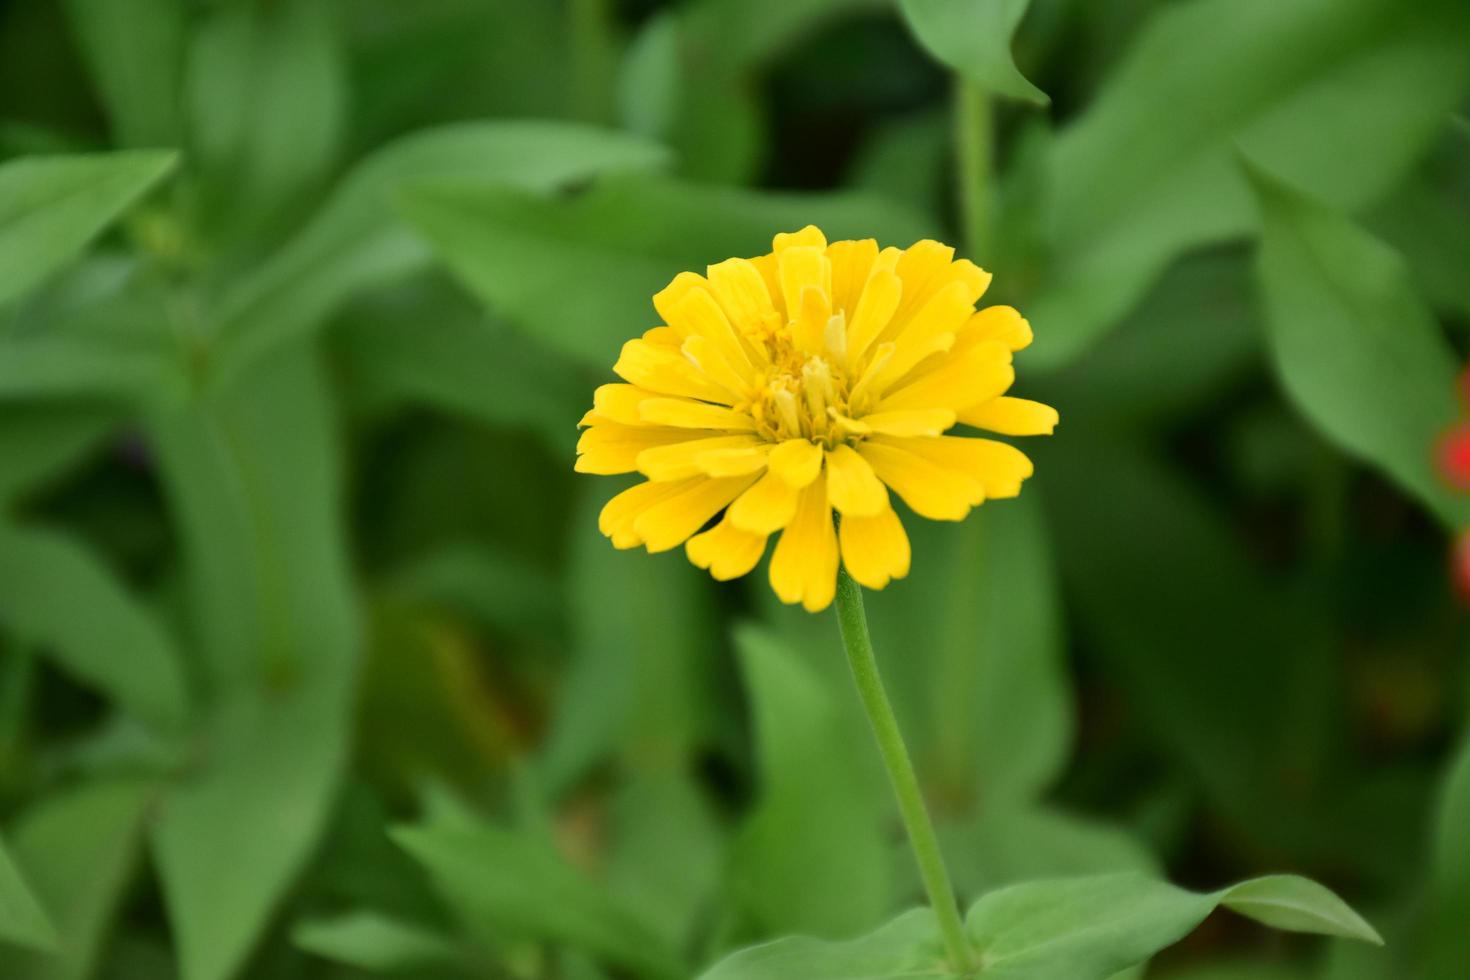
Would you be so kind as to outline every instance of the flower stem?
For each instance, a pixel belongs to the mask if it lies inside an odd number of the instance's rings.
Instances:
[[[951,966],[963,976],[974,970],[974,960],[963,929],[956,899],[916,775],[878,669],[867,625],[861,589],[844,568],[838,571],[836,606],[840,632],[857,689],[872,728],[891,781],[915,858],[932,906],[938,919]]]
[[[954,119],[957,155],[958,197],[960,204],[963,244],[969,256],[983,266],[988,267],[991,244],[993,161],[993,104],[988,93],[973,83],[955,76]]]

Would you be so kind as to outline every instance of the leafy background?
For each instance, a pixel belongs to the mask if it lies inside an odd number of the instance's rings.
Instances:
[[[1448,546],[1470,507],[1435,471],[1435,440],[1464,413],[1455,384],[1470,308],[1470,13],[1456,0],[685,0],[221,0],[4,0],[0,19],[0,976],[26,978],[689,977],[734,948],[781,934],[852,937],[890,919],[921,896],[827,617],[780,608],[760,579],[718,587],[678,557],[615,553],[594,529],[612,482],[572,476],[574,423],[621,341],[652,324],[648,297],[677,270],[764,249],[772,232],[816,222],[832,236],[960,240],[1036,326],[1020,387],[1063,412],[1026,494],[944,528],[913,521],[914,575],[868,600],[877,643],[966,902],[1001,884],[1056,875],[1143,868],[1201,890],[1276,869],[1309,873],[1354,901],[1389,938],[1386,949],[1281,937],[1221,914],[1149,967],[1149,976],[1182,980],[1461,980],[1470,973],[1470,784],[1465,623],[1449,585]]]

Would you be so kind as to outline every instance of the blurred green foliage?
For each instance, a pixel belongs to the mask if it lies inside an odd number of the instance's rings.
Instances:
[[[1434,440],[1465,411],[1454,381],[1470,320],[1470,9],[1458,0],[683,0],[0,0],[0,978],[124,980],[398,976],[564,978],[693,976],[750,943],[804,932],[780,975],[746,952],[711,976],[819,976],[822,969],[910,970],[927,934],[918,885],[829,618],[780,607],[759,577],[719,587],[678,556],[615,553],[594,527],[612,483],[571,474],[575,423],[623,341],[654,324],[649,297],[679,270],[767,249],[771,233],[817,222],[832,236],[964,239],[1037,330],[1019,392],[1059,406],[1063,419],[1022,499],[990,504],[957,528],[912,521],[914,574],[868,599],[875,641],[976,936],[991,936],[998,975],[1075,978],[1062,954],[1134,962],[1191,928],[1220,902],[1268,924],[1361,936],[1350,914],[1295,878],[1209,891],[1269,871],[1310,873],[1354,902],[1388,937],[1386,949],[1291,939],[1218,915],[1147,969],[1175,980],[1461,980],[1470,975],[1470,670],[1445,555],[1470,506],[1433,468]],[[1083,898],[1158,933],[1133,949],[1055,945],[1044,923],[1093,915]],[[1087,896],[1038,879],[1100,873]]]

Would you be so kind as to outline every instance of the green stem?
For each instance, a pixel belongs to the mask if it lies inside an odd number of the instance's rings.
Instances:
[[[860,586],[842,568],[838,573],[836,608],[840,631],[856,686],[876,739],[892,785],[923,882],[939,922],[951,966],[963,976],[975,969],[973,957],[965,936],[955,895],[911,760],[881,678],[869,634]]]
[[[993,157],[993,104],[988,94],[976,85],[956,75],[954,102],[958,184],[958,195],[961,213],[963,244],[969,256],[983,266],[988,267],[990,260],[992,211]]]

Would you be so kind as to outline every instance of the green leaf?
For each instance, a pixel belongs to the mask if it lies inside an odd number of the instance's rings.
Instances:
[[[432,254],[394,216],[387,197],[404,180],[432,177],[473,178],[491,184],[545,190],[581,181],[603,172],[651,168],[661,164],[665,156],[661,148],[626,135],[574,124],[538,121],[500,121],[449,126],[407,136],[370,155],[349,174],[300,233],[256,271],[231,288],[221,300],[219,361],[223,377],[234,377],[262,355],[319,327],[333,310],[354,293],[417,273],[431,264]]]
[[[1038,333],[1031,364],[1057,364],[1074,356],[1125,313],[1172,258],[1187,249],[1240,236],[1254,229],[1249,187],[1233,161],[1239,147],[1269,170],[1345,209],[1365,207],[1396,184],[1440,132],[1470,80],[1470,10],[1451,0],[1436,0],[1407,7],[1395,0],[1315,0],[1285,4],[1272,0],[1199,0],[1160,9],[1087,113],[1059,133],[1051,158],[1050,228],[1055,263],[1047,281],[1026,310]]]
[[[0,280],[0,305],[17,298],[74,258],[88,243],[171,170],[177,158],[172,153],[131,151],[107,154],[23,158],[0,164],[0,266],[6,273]]]
[[[67,0],[67,11],[96,86],[106,108],[116,142],[127,147],[167,147],[178,145],[182,127],[179,95],[186,27],[185,4],[180,0]]]
[[[1038,456],[1038,487],[1045,492],[1057,539],[1069,543],[1059,554],[1089,652],[1156,743],[1233,823],[1290,854],[1323,862],[1370,862],[1389,873],[1413,843],[1412,830],[1397,835],[1379,819],[1367,819],[1353,801],[1358,785],[1340,785],[1318,775],[1333,744],[1333,626],[1318,595],[1279,573],[1269,574],[1247,550],[1241,533],[1198,488],[1129,441],[1075,428],[1059,432],[1052,450]]]
[[[572,456],[577,433],[572,422],[584,411],[587,392],[584,379],[565,361],[521,333],[492,320],[449,284],[438,283],[435,289],[406,288],[378,298],[368,309],[357,311],[333,332],[353,390],[376,408],[407,401],[500,428],[533,430],[544,438],[549,449],[564,457]]]
[[[921,771],[927,771],[944,797],[961,805],[977,800],[1000,803],[1036,798],[1059,774],[1068,761],[1073,725],[1072,696],[1064,665],[1061,603],[1046,522],[1036,496],[984,506],[958,527],[919,520],[907,521],[917,560],[910,576],[868,599],[876,646],[913,739]]]
[[[221,705],[205,730],[209,752],[203,771],[167,792],[152,830],[153,849],[176,942],[182,980],[221,980],[233,976],[263,932],[270,915],[312,853],[323,829],[347,756],[350,693],[342,677],[298,679],[287,691],[271,695],[242,694]]]
[[[956,890],[960,895],[980,895],[1000,887],[1034,879],[1128,871],[1158,872],[1159,862],[1131,835],[1119,827],[1043,805],[1000,800],[996,803],[986,802],[977,814],[962,821],[941,821],[938,829],[944,854],[949,862]]]
[[[167,729],[178,729],[186,719],[189,703],[180,653],[152,616],[91,553],[61,532],[0,525],[0,618],[51,657],[69,674],[104,694],[140,718]]]
[[[1425,975],[1430,980],[1453,980],[1462,973],[1470,953],[1470,937],[1464,927],[1470,912],[1470,738],[1466,738],[1448,769],[1438,812],[1433,868],[1431,933],[1429,937],[1429,965]]]
[[[1415,291],[1401,257],[1334,211],[1311,201],[1260,172],[1252,172],[1264,212],[1264,232],[1259,261],[1270,350],[1282,384],[1306,417],[1342,448],[1380,468],[1432,510],[1450,528],[1461,528],[1470,517],[1470,504],[1453,492],[1434,469],[1432,448],[1439,437],[1463,412],[1456,395],[1457,358],[1428,308]]]
[[[308,920],[297,924],[292,932],[292,941],[297,947],[322,958],[372,972],[414,971],[455,964],[460,959],[457,947],[449,938],[428,929],[371,911],[355,911],[333,917]]]
[[[773,233],[816,223],[831,239],[876,237],[884,243],[909,243],[925,235],[925,221],[893,203],[849,194],[772,194],[651,179],[603,180],[591,189],[569,198],[553,199],[490,185],[441,182],[407,187],[400,198],[405,215],[427,236],[454,273],[493,310],[568,356],[606,371],[624,342],[645,332],[654,317],[650,298],[681,270],[698,269],[731,256],[765,254]]]
[[[31,804],[15,822],[11,839],[14,856],[55,918],[59,939],[54,953],[26,955],[6,960],[6,976],[15,980],[85,980],[99,963],[104,939],[141,861],[144,821],[157,789],[152,783],[130,779],[106,779],[65,789]]]
[[[47,405],[16,405],[7,407],[0,421],[0,458],[6,461],[0,471],[0,507],[61,476],[94,451],[119,424],[115,413],[100,409],[87,407],[76,408]]]
[[[535,636],[556,636],[562,627],[560,607],[556,600],[557,584],[546,573],[508,555],[466,544],[449,544],[404,563],[393,572],[387,583],[389,590],[414,600],[452,607],[492,627]]]
[[[481,823],[458,823],[396,828],[389,833],[423,866],[445,899],[471,929],[493,941],[499,930],[534,939],[564,944],[644,977],[672,979],[687,975],[678,956],[636,912],[573,868],[542,839]]]
[[[967,916],[967,929],[980,955],[983,971],[1008,980],[1103,980],[1128,967],[1138,964],[1187,935],[1219,904],[1278,928],[1381,942],[1373,929],[1326,889],[1292,875],[1251,880],[1212,894],[1196,894],[1140,874],[1125,874],[1024,883],[989,894],[974,905]]]
[[[319,840],[347,758],[352,674],[360,645],[358,615],[350,581],[342,525],[337,436],[324,378],[305,350],[289,350],[260,365],[241,390],[150,417],[149,432],[180,529],[193,626],[215,708],[204,731],[201,767],[166,796],[151,832],[183,980],[224,980],[239,968]]]
[[[0,940],[35,949],[50,950],[56,947],[58,938],[56,930],[1,839],[0,840]]]
[[[759,800],[735,842],[733,894],[762,935],[801,931],[827,937],[849,935],[874,925],[893,900],[885,826],[892,812],[886,797],[863,778],[859,753],[870,751],[871,745],[849,739],[833,698],[850,695],[846,689],[836,693],[773,634],[748,625],[736,631],[736,644],[752,707],[760,790]]]
[[[688,948],[724,897],[719,892],[726,879],[728,850],[726,829],[697,781],[679,770],[637,771],[611,801],[607,863],[608,887],[644,917],[674,949]]]
[[[307,3],[270,4],[230,3],[208,7],[193,33],[188,51],[185,93],[193,157],[203,179],[205,220],[227,236],[248,236],[269,228],[288,206],[302,203],[304,194],[318,184],[336,160],[346,125],[347,71],[336,11],[331,4]]]
[[[701,980],[938,980],[955,975],[943,966],[944,954],[936,922],[931,911],[915,908],[867,936],[843,942],[827,942],[802,937],[781,939],[733,953],[699,976]]]
[[[678,554],[653,556],[617,550],[597,531],[597,513],[614,490],[587,483],[568,527],[570,554],[565,591],[573,657],[558,698],[552,730],[538,762],[539,779],[550,796],[560,794],[596,762],[614,753],[636,770],[683,767],[696,752],[715,715],[712,638],[718,634],[708,577]]]
[[[899,7],[910,29],[923,47],[934,57],[985,91],[1046,105],[1050,98],[1023,75],[1015,65],[1011,51],[1011,41],[1030,4],[1030,0],[899,0]]]
[[[1360,940],[1382,945],[1382,940],[1373,927],[1328,889],[1310,880],[1292,875],[1274,875],[1255,879],[1235,885],[1221,893],[1221,904],[1237,913],[1271,927],[1287,931],[1306,932]]]

